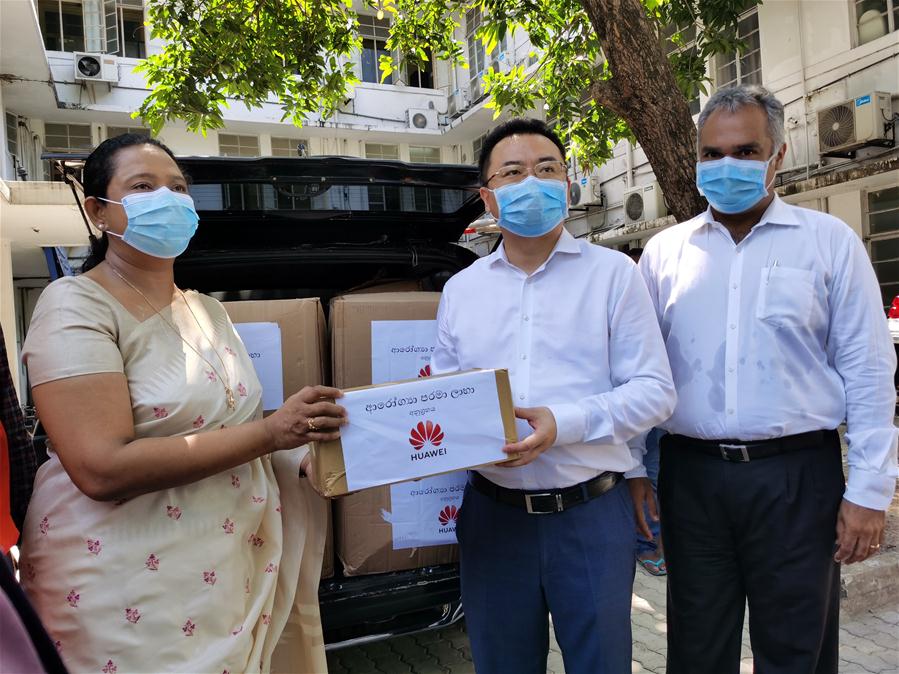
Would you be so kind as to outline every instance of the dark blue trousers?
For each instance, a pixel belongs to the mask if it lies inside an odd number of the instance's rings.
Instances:
[[[548,654],[550,613],[567,674],[626,674],[631,672],[631,598],[635,569],[633,557],[636,536],[633,506],[625,481],[599,497],[561,513],[537,515],[497,502],[467,485],[456,531],[460,546],[462,599],[477,674],[545,674]]]

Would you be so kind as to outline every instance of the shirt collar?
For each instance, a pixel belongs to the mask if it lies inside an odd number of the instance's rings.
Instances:
[[[771,224],[790,226],[800,226],[801,224],[796,216],[792,207],[775,194],[775,196],[771,203],[755,226],[757,227],[762,225]],[[706,225],[717,224],[709,206],[705,211],[694,219],[694,229],[699,229]]]
[[[539,269],[543,269],[556,254],[570,254],[579,255],[581,251],[578,240],[563,226],[562,232],[553,250]],[[505,264],[511,266],[508,260],[505,249],[505,242],[503,241],[498,249],[488,257],[488,264],[492,266],[501,261]]]

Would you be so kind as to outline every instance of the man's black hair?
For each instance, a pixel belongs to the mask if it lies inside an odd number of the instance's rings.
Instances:
[[[546,124],[542,120],[527,118],[515,118],[505,122],[492,130],[483,142],[478,163],[481,181],[485,184],[488,177],[486,174],[492,152],[495,147],[499,142],[512,135],[541,135],[552,141],[559,150],[564,162],[566,155],[565,147],[557,134]]]

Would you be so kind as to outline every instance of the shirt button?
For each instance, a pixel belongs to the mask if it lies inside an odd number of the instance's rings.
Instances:
[[[731,367],[729,369],[728,367],[728,372],[733,373],[735,370],[735,368]]]
[[[521,359],[523,360],[527,360],[527,356],[526,354],[522,354]]]
[[[737,284],[733,284],[732,287],[735,291],[738,287],[738,285]]]
[[[736,324],[733,323],[729,326],[731,330],[737,329],[736,328]]]
[[[522,393],[519,397],[520,400],[525,400],[526,396],[523,394]]]
[[[734,410],[732,409],[728,409],[727,412],[729,415],[733,415],[734,414]]]
[[[525,322],[529,321],[529,316],[526,315],[522,317]]]

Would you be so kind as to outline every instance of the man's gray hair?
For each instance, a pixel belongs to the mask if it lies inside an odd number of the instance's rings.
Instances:
[[[710,115],[718,109],[733,113],[747,106],[754,105],[760,107],[765,113],[767,117],[768,133],[773,142],[773,153],[778,152],[785,142],[784,117],[784,106],[769,90],[757,85],[740,85],[721,89],[712,95],[699,116],[698,121],[697,146],[699,135]]]

